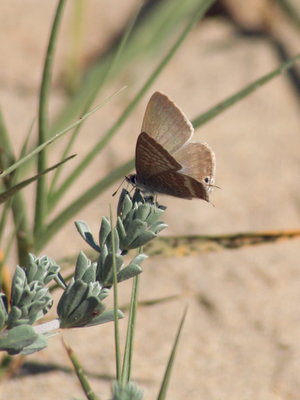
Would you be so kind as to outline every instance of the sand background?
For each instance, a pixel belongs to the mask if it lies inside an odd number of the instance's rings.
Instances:
[[[281,243],[181,258],[146,260],[141,281],[140,296],[142,300],[178,294],[178,300],[141,310],[138,316],[132,376],[145,391],[145,399],[155,399],[182,312],[188,304],[188,314],[170,386],[168,399],[243,400],[298,400],[300,391],[300,283],[299,240]],[[212,198],[215,207],[200,201],[185,201],[166,197],[161,201],[168,207],[164,218],[170,227],[163,234],[215,234],[250,231],[300,228],[300,128],[299,95],[285,74],[283,74],[195,132],[195,139],[206,141],[215,151],[217,162],[216,183],[223,189],[214,191]],[[193,30],[128,121],[65,197],[61,209],[96,180],[133,156],[145,106],[152,92],[158,90],[167,93],[191,119],[259,77],[275,68],[280,62],[278,55],[268,40],[237,35],[234,26],[227,18],[215,16],[203,21]],[[18,151],[36,114],[42,64],[56,2],[33,0],[23,2],[12,0],[0,4],[0,101],[6,123]],[[43,366],[53,364],[62,368],[32,374],[27,367],[13,379],[0,382],[0,400],[39,399],[49,400],[83,398],[76,375],[63,370],[71,367],[59,336],[50,341],[47,349],[28,357],[28,362],[40,362]],[[156,54],[132,63],[116,81],[105,90],[99,101],[124,85],[129,86],[125,91],[87,121],[74,149],[80,159],[120,114],[165,52],[162,47]],[[114,376],[113,324],[104,326],[85,329],[76,329],[63,333],[65,340],[73,347],[86,370],[96,375],[89,378],[100,399],[109,398],[110,389],[109,379]],[[118,8],[112,2],[89,0],[85,11],[83,69],[104,50],[135,9],[137,1],[118,2]],[[54,117],[67,99],[61,83],[69,48],[71,8],[70,3],[66,10],[56,57],[50,112]],[[74,254],[86,248],[70,221],[42,252],[56,259]],[[272,10],[270,28],[293,56],[300,51],[299,33],[276,10]],[[113,189],[111,188],[76,215],[76,219],[84,219],[96,233],[102,215],[107,215]],[[236,1],[232,13],[244,27],[251,29],[262,27],[265,17],[260,1],[248,6]],[[130,282],[120,286],[121,303],[127,303],[130,290]],[[32,188],[25,191],[28,204],[33,202]],[[63,145],[61,140],[53,146],[59,152]],[[126,320],[120,324],[124,333]]]

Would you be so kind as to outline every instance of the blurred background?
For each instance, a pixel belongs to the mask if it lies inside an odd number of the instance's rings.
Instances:
[[[169,394],[170,399],[251,400],[297,399],[300,388],[299,345],[300,323],[300,285],[299,240],[207,253],[179,258],[153,258],[145,262],[141,282],[140,298],[144,300],[177,294],[177,300],[139,310],[132,378],[145,389],[145,399],[155,398],[184,305],[189,307]],[[290,69],[196,130],[194,140],[207,142],[216,154],[216,184],[222,188],[211,195],[212,205],[199,200],[188,201],[166,197],[158,198],[166,207],[165,220],[169,227],[163,235],[216,234],[297,229],[300,225],[300,85],[299,62]],[[214,3],[205,16],[192,30],[121,128],[68,191],[55,211],[54,216],[98,180],[133,157],[147,101],[155,90],[165,92],[192,120],[297,54],[300,49],[300,5],[298,0],[258,0],[246,3],[241,0],[222,0]],[[58,131],[68,124],[61,119],[70,105],[83,98],[97,80],[92,74],[109,60],[140,6],[140,1],[74,0],[66,4],[56,52],[49,109],[52,126]],[[17,155],[33,123],[36,130],[38,95],[44,58],[56,2],[32,0],[24,2],[12,0],[0,4],[0,100],[3,115]],[[117,119],[176,40],[199,1],[189,1],[190,5],[176,18],[177,0],[148,0],[140,11],[128,42],[126,56],[120,58],[93,105],[97,105],[121,87],[127,87],[86,121],[73,147],[78,158],[69,162],[62,175],[66,177]],[[48,349],[29,357],[15,377],[1,382],[0,398],[21,399],[66,399],[82,396],[77,379],[69,370],[70,366],[60,338],[50,340]],[[112,325],[63,332],[64,339],[74,348],[90,376],[93,387],[100,398],[108,398],[114,373],[114,357]],[[85,247],[71,220],[48,243],[42,252],[56,259],[72,256]],[[101,217],[109,214],[109,203],[115,210],[117,199],[111,197],[119,181],[75,214],[74,219],[83,219],[97,234]],[[66,136],[52,146],[49,157],[53,164],[70,137]],[[121,287],[120,302],[128,303],[129,283]],[[34,189],[30,186],[24,193],[29,206],[34,202]],[[73,122],[81,115],[79,111],[68,119]],[[164,12],[167,23],[158,19]]]

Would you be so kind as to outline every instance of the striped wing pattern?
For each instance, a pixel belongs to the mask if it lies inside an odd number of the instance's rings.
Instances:
[[[137,142],[136,149],[136,158],[135,158],[137,177],[138,181],[143,181],[149,177],[154,176],[162,172],[167,171],[176,171],[181,169],[181,165],[158,143],[150,136],[147,133],[143,132],[139,135]]]
[[[199,198],[208,201],[208,191],[202,183],[191,177],[174,171],[167,171],[151,177],[147,180],[147,185],[151,187],[152,191],[181,198],[190,199],[195,198]]]
[[[142,132],[138,138],[136,148],[136,183],[140,190],[153,193],[160,193],[187,199],[198,198],[209,201],[208,194],[214,182],[215,170],[215,157],[213,151],[204,143],[194,143],[189,141],[194,131],[192,125],[179,108],[165,95],[159,92],[155,92],[150,99],[147,106],[142,126]]]

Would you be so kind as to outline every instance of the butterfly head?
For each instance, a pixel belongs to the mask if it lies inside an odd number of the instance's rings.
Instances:
[[[131,174],[127,176],[125,176],[126,181],[131,184],[131,185],[136,186],[137,182],[137,175],[135,174]]]

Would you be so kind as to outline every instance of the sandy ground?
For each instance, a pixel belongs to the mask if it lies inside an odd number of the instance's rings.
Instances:
[[[176,301],[143,309],[139,311],[133,365],[133,378],[145,390],[145,399],[154,399],[158,391],[173,339],[184,307],[188,304],[188,313],[170,386],[168,399],[243,400],[298,400],[300,390],[300,285],[299,240],[279,244],[213,253],[179,259],[146,260],[141,281],[140,298],[144,300],[176,294],[180,296]],[[166,197],[161,200],[168,208],[164,218],[169,227],[164,234],[215,234],[246,231],[300,228],[300,126],[299,101],[286,75],[282,75],[209,123],[195,133],[195,139],[207,141],[215,152],[217,160],[216,182],[223,189],[214,191],[212,198],[215,207],[200,201],[185,201]],[[280,63],[273,48],[263,39],[253,40],[235,36],[229,23],[220,19],[209,19],[193,31],[133,114],[107,148],[90,166],[88,171],[68,193],[61,208],[113,168],[132,157],[147,100],[155,89],[165,92],[192,118],[274,68]],[[0,75],[1,106],[11,136],[19,149],[36,113],[37,93],[48,32],[55,5],[52,1],[29,0],[25,2],[11,0],[0,5],[1,48]],[[114,352],[111,325],[63,332],[64,339],[73,347],[86,370],[94,375],[89,378],[98,397],[105,400],[110,394],[109,379],[114,377]],[[53,400],[83,397],[76,375],[62,370],[54,370],[34,375],[26,374],[0,383],[0,400],[38,399]],[[128,84],[128,89],[105,108],[90,117],[74,149],[80,159],[124,108],[163,54],[163,49],[154,57],[135,62],[107,93]],[[88,60],[96,51],[100,51],[127,18],[136,2],[121,2],[117,9],[107,2],[89,1],[86,12],[84,55]],[[51,110],[54,116],[66,99],[59,83],[68,51],[70,7],[67,7],[56,62]],[[70,221],[45,249],[45,253],[57,259],[74,254],[85,247]],[[59,336],[49,341],[49,347],[43,351],[28,357],[28,361],[59,365],[68,369],[70,365]],[[85,220],[96,233],[101,215],[107,215],[112,189],[80,212],[75,218]],[[299,36],[284,24],[280,31],[292,55],[299,51]],[[121,304],[128,303],[130,282],[121,286]],[[28,203],[32,202],[32,194],[30,188],[26,192]],[[64,143],[59,141],[54,147],[59,151]],[[121,324],[124,333],[126,319]]]

